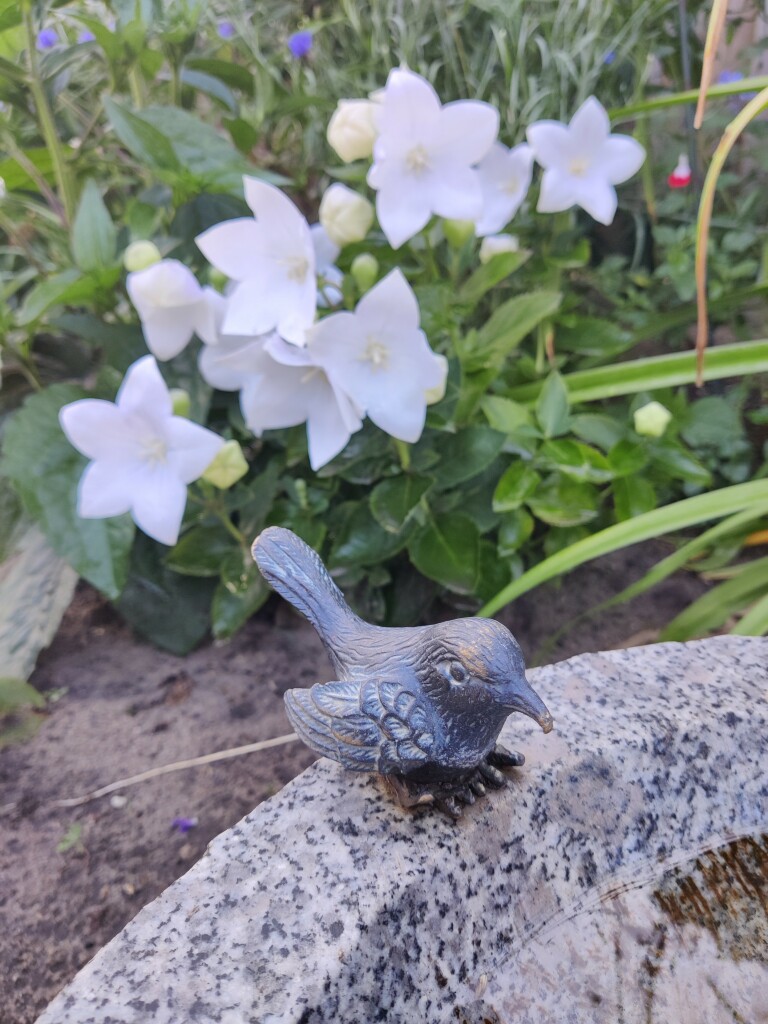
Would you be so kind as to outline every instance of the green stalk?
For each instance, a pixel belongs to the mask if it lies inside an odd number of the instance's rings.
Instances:
[[[699,99],[700,88],[671,93],[662,94],[656,97],[609,111],[612,122],[633,119],[639,114],[650,113],[677,106],[694,103]],[[743,93],[760,91],[768,86],[768,76],[756,76],[729,83],[716,85],[705,91],[708,99],[725,98]]]
[[[38,115],[40,129],[52,159],[66,225],[71,224],[75,207],[74,189],[61,144],[56,131],[54,119],[39,74],[36,51],[36,42],[31,10],[31,0],[23,0],[22,5],[23,22],[26,39],[30,76],[30,88]]]

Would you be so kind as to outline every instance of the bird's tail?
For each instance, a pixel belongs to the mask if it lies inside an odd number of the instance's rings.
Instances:
[[[316,552],[290,530],[273,526],[265,529],[253,543],[252,554],[262,574],[274,589],[298,609],[313,625],[333,655],[334,640],[338,641],[345,632],[357,625],[360,621],[347,604],[340,590],[333,581]]]

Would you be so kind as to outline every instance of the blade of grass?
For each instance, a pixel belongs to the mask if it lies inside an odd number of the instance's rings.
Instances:
[[[704,380],[704,356],[707,345],[709,328],[707,305],[707,252],[710,225],[717,182],[726,159],[739,136],[749,123],[768,106],[768,86],[744,106],[726,128],[714,153],[702,190],[697,221],[695,267],[697,293],[696,384],[700,387]]]
[[[581,540],[539,563],[504,588],[480,609],[478,616],[491,616],[512,600],[546,582],[598,557],[642,541],[685,529],[706,521],[720,518],[768,503],[768,479],[749,483],[734,485],[706,494],[698,495],[643,514],[632,519],[612,526]]]
[[[685,641],[722,625],[729,615],[743,607],[754,595],[762,593],[768,585],[768,556],[757,560],[744,567],[738,576],[719,585],[702,596],[672,620],[659,636],[662,641]]]
[[[700,95],[700,88],[671,93],[664,93],[646,100],[610,110],[609,114],[612,123],[633,119],[640,114],[651,113],[696,102]],[[754,76],[731,83],[718,84],[706,90],[707,100],[726,98],[748,92],[757,92],[768,87],[768,76]]]
[[[745,614],[736,626],[731,630],[731,634],[750,636],[765,636],[768,632],[768,593],[765,593]]]
[[[728,0],[714,0],[709,20],[704,50],[699,94],[694,121],[694,128],[699,129],[702,123],[707,96],[707,91],[710,86],[714,70],[715,57],[724,28],[728,7]]]
[[[695,383],[696,375],[696,352],[685,352],[624,362],[563,375],[562,380],[566,385],[571,402],[586,402],[632,394],[642,391]],[[756,341],[718,346],[710,351],[704,373],[704,380],[715,380],[738,376],[752,375],[768,371],[768,338]],[[543,380],[510,389],[505,396],[523,404],[534,404],[543,386]]]

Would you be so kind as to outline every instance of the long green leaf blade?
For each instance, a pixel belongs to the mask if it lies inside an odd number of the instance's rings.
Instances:
[[[539,563],[503,589],[477,612],[483,616],[491,616],[511,601],[543,583],[598,557],[642,541],[687,528],[709,520],[718,519],[765,503],[768,499],[768,479],[723,488],[714,492],[695,496],[652,511],[612,526],[574,544]]]

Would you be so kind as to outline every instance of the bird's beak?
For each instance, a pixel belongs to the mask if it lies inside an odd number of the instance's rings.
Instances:
[[[541,699],[524,678],[521,683],[517,683],[506,704],[512,710],[521,712],[536,721],[546,734],[552,730],[554,722],[551,714]]]

